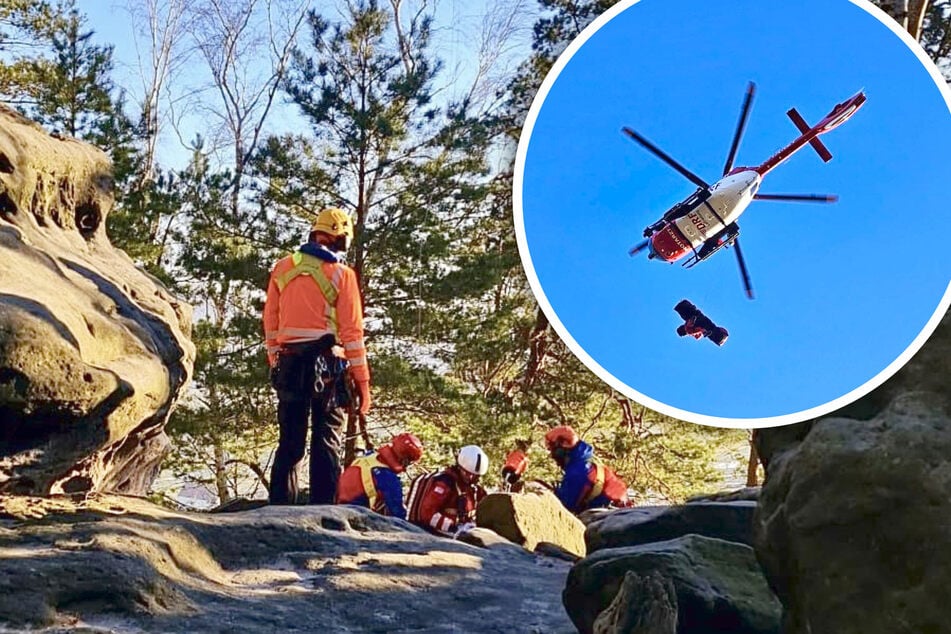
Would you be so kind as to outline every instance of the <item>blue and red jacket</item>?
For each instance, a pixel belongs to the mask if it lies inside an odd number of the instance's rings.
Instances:
[[[595,459],[593,447],[582,440],[570,451],[563,466],[564,472],[562,482],[555,488],[555,493],[564,506],[574,514],[588,509],[628,505],[627,486],[612,470]]]
[[[338,482],[336,502],[340,504],[349,504],[363,506],[381,514],[406,520],[406,507],[404,506],[402,484],[396,470],[402,471],[401,465],[390,463],[384,450],[389,446],[381,449],[380,453],[371,453],[357,458],[343,471]]]

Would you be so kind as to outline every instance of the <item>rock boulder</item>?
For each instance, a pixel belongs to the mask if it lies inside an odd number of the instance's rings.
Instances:
[[[549,490],[514,494],[502,493],[489,494],[477,507],[477,525],[490,529],[499,535],[529,550],[535,550],[539,544],[554,544],[577,556],[585,556],[584,525],[573,514],[566,510],[559,500]]]
[[[697,495],[687,499],[687,503],[704,502],[715,502],[758,501],[761,489],[758,485],[754,487],[745,487],[741,489],[717,492],[717,493]]]
[[[585,542],[589,553],[605,548],[629,546],[658,541],[663,541],[689,534],[697,534],[752,545],[752,527],[756,501],[717,502],[699,501],[683,505],[654,507],[638,507],[616,510],[591,521],[585,531]]]
[[[942,632],[951,624],[951,608],[941,599],[951,582],[951,418],[925,407],[913,392],[896,399],[874,419],[867,421],[831,417],[817,421],[800,445],[773,457],[756,518],[756,545],[758,556],[775,592],[784,601],[788,634],[815,632],[860,632],[867,634]]]
[[[780,604],[768,588],[751,547],[742,544],[695,535],[687,535],[673,540],[628,547],[599,550],[574,566],[569,574],[562,599],[570,617],[582,634],[592,634],[597,618],[610,607],[630,571],[641,577],[653,573],[670,580],[676,592],[678,634],[708,634],[712,632],[729,632],[733,634],[780,634]]]
[[[771,585],[783,604],[786,633],[832,632],[872,634],[914,634],[949,631],[951,608],[943,599],[951,582],[951,419],[951,318],[946,316],[934,335],[909,363],[882,387],[836,414],[791,428],[759,430],[757,442],[767,460],[767,473],[754,523],[756,552]]]
[[[0,492],[27,494],[105,490],[144,493],[153,479],[168,443],[163,428],[191,373],[195,349],[189,340],[190,308],[110,244],[104,226],[113,203],[111,167],[105,154],[93,147],[69,138],[53,138],[33,123],[0,106]]]

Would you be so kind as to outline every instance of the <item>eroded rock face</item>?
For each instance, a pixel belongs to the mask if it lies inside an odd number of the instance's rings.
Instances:
[[[763,568],[785,607],[789,634],[815,632],[859,632],[874,634],[946,631],[951,615],[947,602],[935,598],[945,596],[951,577],[951,418],[926,408],[912,392],[896,399],[886,410],[870,421],[830,417],[817,422],[800,445],[773,457],[757,515],[756,546]]]
[[[110,245],[104,226],[113,203],[111,167],[104,152],[76,140],[55,138],[10,110],[0,107],[0,492],[30,494],[98,490],[144,493],[153,479],[168,442],[163,430],[172,408],[190,376],[195,351],[190,337],[190,306],[170,295],[158,281],[135,267],[126,254]]]
[[[909,364],[876,391],[834,415],[794,427],[760,430],[757,441],[767,462],[767,475],[754,521],[754,539],[758,557],[774,591],[783,602],[785,631],[790,634],[825,632],[860,632],[866,634],[946,632],[951,622],[951,608],[943,598],[951,582],[951,420],[951,321],[947,315],[931,339]]]

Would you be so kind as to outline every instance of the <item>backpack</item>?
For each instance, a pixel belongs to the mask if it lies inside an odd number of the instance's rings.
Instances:
[[[420,524],[420,508],[423,497],[423,493],[429,489],[433,480],[440,472],[436,471],[432,471],[415,476],[411,482],[407,498],[407,520],[412,523]]]

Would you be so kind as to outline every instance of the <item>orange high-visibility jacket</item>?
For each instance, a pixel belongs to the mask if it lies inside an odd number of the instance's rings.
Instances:
[[[365,350],[362,305],[355,272],[344,264],[324,261],[314,256],[299,251],[279,260],[271,272],[263,316],[266,343],[269,361],[273,366],[277,353],[284,344],[316,340],[328,334],[333,334],[342,345],[354,379],[358,381],[368,381],[370,377]]]

